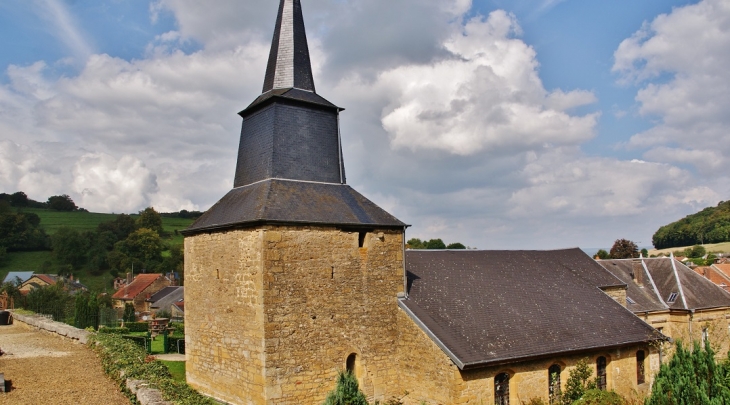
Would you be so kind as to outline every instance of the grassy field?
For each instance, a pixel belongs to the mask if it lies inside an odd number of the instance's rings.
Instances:
[[[53,235],[60,227],[69,227],[81,231],[88,231],[95,230],[100,223],[115,220],[116,214],[111,214],[84,212],[64,212],[45,209],[23,209],[23,212],[29,212],[37,214],[41,219],[41,227],[44,228],[49,235]]]
[[[186,382],[186,374],[185,361],[171,361],[157,360],[167,366],[173,378],[178,381]]]
[[[707,252],[724,253],[730,253],[730,242],[723,242],[725,243],[711,244],[707,244],[703,245]],[[665,254],[669,254],[670,252],[681,251],[685,250],[687,248],[691,248],[692,246],[686,247],[679,247],[663,249],[655,249],[649,250],[649,255],[657,255],[662,253]]]

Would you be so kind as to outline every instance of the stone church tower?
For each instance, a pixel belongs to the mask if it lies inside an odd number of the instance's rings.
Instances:
[[[262,94],[240,114],[243,119],[234,188],[184,232],[185,241],[187,381],[203,393],[233,404],[320,404],[334,385],[338,370],[349,369],[355,372],[366,395],[379,400],[397,393],[398,296],[404,293],[404,232],[406,225],[346,185],[339,129],[339,112],[343,110],[316,94],[299,0],[281,0]]]

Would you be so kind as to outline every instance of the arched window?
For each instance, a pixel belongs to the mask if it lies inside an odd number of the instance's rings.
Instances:
[[[495,405],[509,405],[509,375],[506,373],[501,373],[495,376],[494,382],[495,400]]]
[[[606,390],[607,384],[607,362],[605,357],[602,356],[597,359],[597,381],[598,389],[602,390]]]
[[[549,393],[549,401],[551,405],[560,403],[561,391],[561,384],[560,379],[561,367],[557,364],[553,364],[555,365],[550,366],[548,371]]]
[[[637,384],[643,384],[645,381],[645,353],[642,349],[636,352],[637,372]]]
[[[356,370],[357,354],[353,353],[347,357],[346,362],[346,370],[354,376],[356,376]]]

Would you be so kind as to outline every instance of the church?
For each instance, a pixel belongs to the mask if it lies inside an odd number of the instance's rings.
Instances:
[[[338,371],[351,370],[370,402],[395,399],[406,404],[518,404],[537,398],[553,402],[577,362],[587,360],[601,387],[628,396],[646,393],[658,366],[664,336],[626,309],[626,284],[578,249],[546,251],[414,251],[404,248],[407,225],[347,185],[339,124],[340,107],[316,93],[300,0],[281,0],[261,95],[239,114],[243,119],[233,188],[185,231],[186,370],[188,383],[202,393],[230,404],[320,404],[334,387]]]

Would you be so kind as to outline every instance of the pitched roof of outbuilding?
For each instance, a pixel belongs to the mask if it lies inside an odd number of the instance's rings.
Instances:
[[[352,226],[393,227],[402,228],[406,225],[347,185],[343,184],[331,184],[271,179],[232,190],[182,233],[186,236],[202,232],[262,223]]]
[[[604,349],[660,339],[661,335],[603,292],[598,287],[621,287],[625,284],[607,272],[578,248],[549,251],[438,251],[410,250],[405,253],[409,295],[398,303],[454,361],[460,369],[465,369],[585,351]]]
[[[661,309],[692,310],[723,307],[730,307],[730,294],[706,278],[698,274],[678,260],[671,258],[644,258],[642,259],[629,259],[599,260],[599,264],[618,277],[626,280],[629,286],[626,296],[633,300],[636,304],[629,304],[628,308],[635,312],[655,311]],[[642,295],[650,298],[650,300],[643,300]]]
[[[170,310],[172,305],[177,302],[184,298],[184,286],[171,286],[169,287],[165,287],[164,289],[153,295],[147,300],[151,302],[150,307],[155,309]]]
[[[12,271],[8,273],[2,283],[12,282],[10,283],[15,283],[17,279],[20,279],[21,284],[26,281],[33,276],[34,272],[32,271]]]
[[[119,289],[112,297],[112,299],[125,300],[131,300],[147,288],[159,278],[164,277],[163,274],[155,273],[137,275],[131,283]]]

